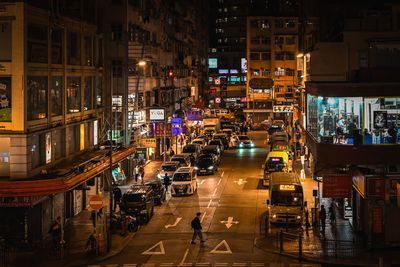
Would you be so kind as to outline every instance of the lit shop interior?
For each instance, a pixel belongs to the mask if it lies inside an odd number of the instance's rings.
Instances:
[[[392,97],[383,97],[379,98],[365,97],[326,97],[307,95],[307,129],[319,142],[323,143],[349,145],[360,144],[400,144],[400,98]]]

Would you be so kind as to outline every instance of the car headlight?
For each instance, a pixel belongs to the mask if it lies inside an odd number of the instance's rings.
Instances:
[[[200,169],[199,168],[195,166],[194,169],[196,170]]]
[[[240,142],[239,147],[243,147],[243,143],[241,143]]]
[[[253,147],[254,147],[254,143],[252,142],[249,144]]]
[[[157,176],[160,180],[162,178],[161,174],[157,174]]]
[[[209,166],[208,169],[211,170],[215,167],[212,166]]]
[[[140,214],[146,214],[147,212],[147,210],[145,209],[143,210],[142,211],[141,209]]]
[[[274,214],[271,216],[274,220],[276,218],[276,214]]]
[[[302,218],[301,217],[299,214],[297,217],[298,220]]]

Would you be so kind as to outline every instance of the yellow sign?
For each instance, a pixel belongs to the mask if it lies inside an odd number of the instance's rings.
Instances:
[[[273,112],[278,113],[289,112],[293,112],[293,106],[275,106],[277,105],[273,106]]]
[[[293,185],[280,185],[279,189],[281,190],[279,191],[295,191],[295,186]]]
[[[140,146],[147,147],[147,148],[151,147],[152,148],[156,148],[156,139],[154,138],[144,138],[140,139]]]

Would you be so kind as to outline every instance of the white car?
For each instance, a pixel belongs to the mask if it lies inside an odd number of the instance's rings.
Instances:
[[[158,170],[157,178],[161,180],[162,182],[164,179],[166,174],[168,175],[170,179],[171,179],[175,171],[179,168],[180,164],[180,162],[178,161],[167,161],[161,165],[161,169]]]
[[[192,144],[196,144],[200,145],[201,150],[206,144],[206,141],[203,139],[198,138],[194,140],[193,139]]]
[[[194,193],[197,189],[197,175],[193,167],[180,167],[174,174],[172,180],[171,188],[171,192],[172,196],[183,195],[193,195]]]

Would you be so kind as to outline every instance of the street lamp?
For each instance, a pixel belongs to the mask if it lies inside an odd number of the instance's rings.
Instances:
[[[146,61],[142,60],[138,62],[138,65],[141,66],[145,66],[146,65]]]

